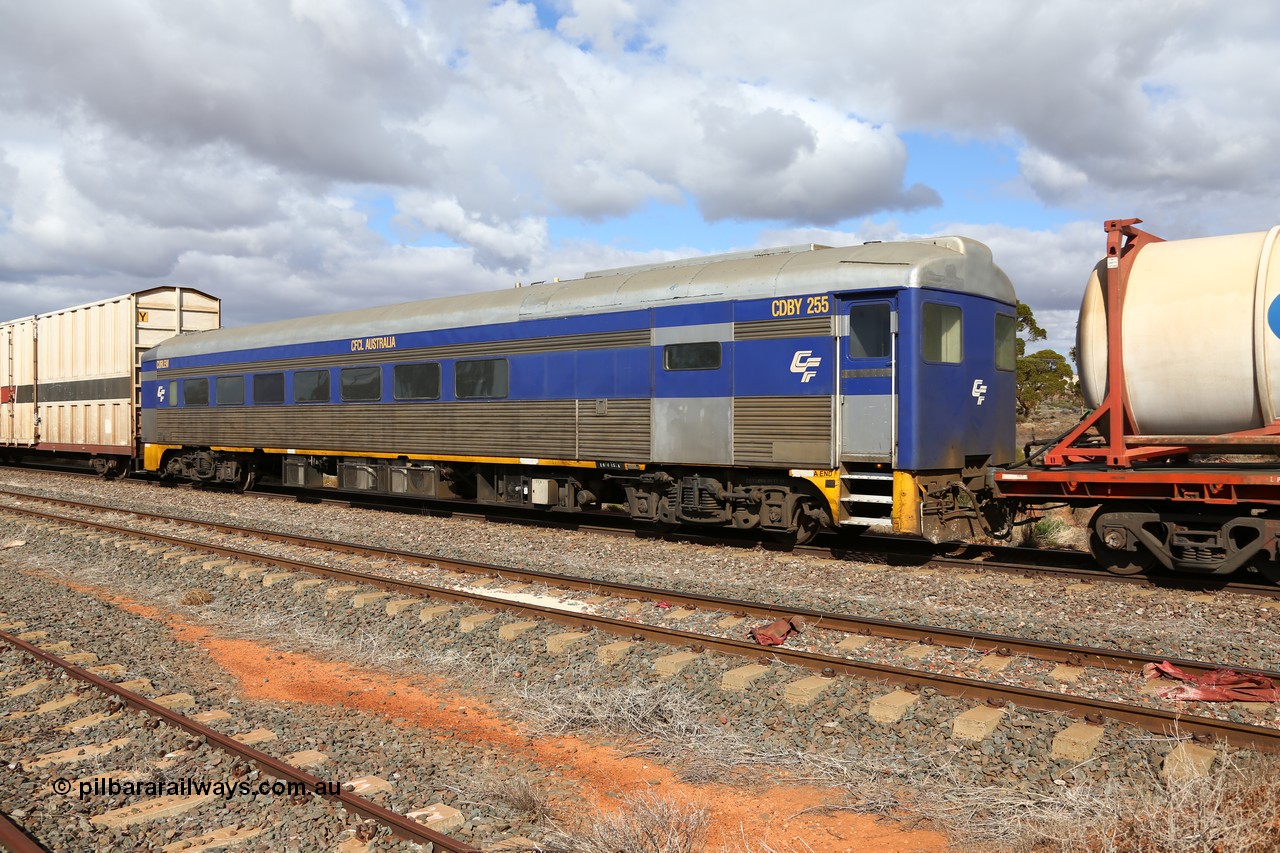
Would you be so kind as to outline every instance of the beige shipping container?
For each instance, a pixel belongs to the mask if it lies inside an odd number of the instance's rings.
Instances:
[[[0,324],[0,446],[30,445],[36,409],[29,393],[34,386],[34,365],[35,317],[29,317]]]
[[[220,300],[196,290],[179,287],[158,287],[8,323],[0,327],[0,361],[8,372],[0,375],[4,382],[6,402],[0,403],[1,445],[65,453],[131,456],[135,448],[139,399],[139,355],[177,333],[215,329],[220,327]]]

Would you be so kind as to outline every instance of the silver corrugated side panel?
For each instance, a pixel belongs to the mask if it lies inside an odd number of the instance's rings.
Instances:
[[[640,462],[650,462],[651,418],[651,404],[649,398],[639,399],[613,399],[601,401],[579,401],[579,459],[590,460]]]
[[[422,403],[383,405],[219,407],[157,411],[157,443],[330,451],[352,455],[367,453],[486,456],[635,461],[647,461],[649,453],[649,400],[609,400],[604,415],[596,415],[596,402],[556,401],[523,402],[515,401]],[[575,430],[575,421],[581,418],[581,442]]]
[[[801,397],[782,397],[734,398],[734,465],[758,464],[815,467],[832,467],[832,398],[827,396],[805,396]]]
[[[290,448],[347,453],[386,453],[574,458],[574,401],[520,402],[439,403],[391,405],[308,405],[162,410],[157,412],[157,441],[163,443],[268,448]]]

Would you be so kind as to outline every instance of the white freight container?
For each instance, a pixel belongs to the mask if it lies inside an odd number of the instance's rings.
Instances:
[[[65,453],[128,456],[134,455],[139,401],[139,354],[180,332],[212,330],[220,327],[220,300],[196,290],[179,287],[158,287],[0,325],[0,380],[5,390],[0,395],[0,445]]]

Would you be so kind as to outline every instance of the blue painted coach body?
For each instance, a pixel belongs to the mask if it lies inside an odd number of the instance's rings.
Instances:
[[[997,369],[995,362],[995,315],[1016,316],[1011,306],[952,292],[920,289],[900,291],[897,296],[900,318],[898,372],[899,425],[896,467],[906,470],[958,469],[964,466],[966,458],[983,460],[983,464],[1010,462],[1015,440],[1015,369]],[[941,363],[923,358],[923,304],[927,302],[957,306],[963,310],[962,357],[960,363]]]
[[[983,245],[962,237],[791,253],[611,273],[583,280],[224,330],[174,338],[143,355],[143,441],[150,441],[147,413],[184,408],[182,393],[170,394],[173,382],[189,382],[192,372],[210,376],[246,374],[243,410],[253,410],[252,375],[266,369],[241,367],[308,359],[307,370],[331,358],[331,405],[339,407],[339,375],[344,360],[359,351],[363,364],[389,365],[426,360],[441,363],[440,398],[412,403],[424,407],[457,401],[452,365],[477,357],[508,359],[510,401],[635,399],[709,401],[749,398],[828,398],[832,400],[831,468],[845,458],[838,423],[859,416],[857,406],[840,408],[843,400],[890,400],[894,449],[888,462],[902,470],[960,469],[967,461],[1008,462],[1013,454],[1014,375],[995,366],[995,314],[1013,315],[1014,291]],[[848,351],[848,310],[867,301],[883,300],[897,318],[893,352],[887,359],[853,358]],[[963,311],[961,356],[953,364],[926,359],[922,313],[926,303],[945,304]],[[663,369],[663,347],[670,341],[719,342],[722,356],[717,368],[674,372]],[[829,317],[837,318],[822,334],[735,337],[740,325]],[[573,350],[572,337],[648,332],[648,344]],[[483,355],[413,356],[412,349],[484,344]],[[528,352],[528,342],[548,338],[568,340],[561,351]],[[383,369],[381,405],[406,405],[392,398],[392,370]],[[285,366],[285,400],[292,400],[294,370]],[[209,410],[217,410],[216,382],[210,382]],[[733,445],[732,423],[716,440]],[[359,437],[353,434],[351,447],[333,449],[360,453]],[[271,407],[316,405],[287,402]],[[665,426],[654,420],[654,435]]]

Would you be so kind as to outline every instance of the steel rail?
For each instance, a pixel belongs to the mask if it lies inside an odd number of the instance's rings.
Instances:
[[[133,692],[122,688],[110,681],[64,660],[56,655],[6,632],[0,631],[0,638],[17,648],[64,671],[70,676],[116,697],[137,712],[146,712],[211,743],[229,754],[253,764],[265,773],[279,779],[304,784],[309,792],[326,791],[318,795],[337,801],[345,809],[388,827],[399,837],[420,844],[436,844],[437,848],[452,853],[480,853],[479,848],[430,829],[421,824],[340,787],[338,793],[329,793],[320,778],[247,745]]]
[[[302,492],[294,487],[256,487],[254,497],[298,500],[304,494],[318,502],[398,512],[421,512],[494,522],[586,531],[607,535],[668,540],[723,547],[775,550],[846,562],[862,554],[894,564],[893,560],[905,560],[920,567],[928,566],[1077,579],[1082,581],[1151,586],[1174,589],[1225,591],[1280,599],[1280,583],[1233,581],[1225,577],[1169,573],[1158,570],[1119,576],[1100,567],[1088,552],[1054,548],[1031,548],[1003,544],[933,543],[918,537],[863,532],[851,540],[840,530],[821,533],[814,542],[790,546],[760,538],[748,531],[687,527],[660,533],[632,520],[601,512],[579,512],[572,515],[551,516],[525,507],[475,504],[439,499],[406,499],[388,495],[358,495],[351,493]]]
[[[1032,709],[1076,715],[1095,713],[1163,735],[1182,733],[1272,752],[1280,752],[1280,730],[1170,711],[909,669],[775,646],[766,647],[740,640],[728,639],[486,596],[478,593],[443,588],[351,570],[317,565],[289,558],[271,557],[150,532],[123,529],[99,522],[65,518],[32,510],[17,510],[63,523],[77,524],[284,568],[372,586],[380,589],[497,610],[536,615],[554,623],[634,639],[654,640],[670,646],[689,646],[753,660],[780,661],[831,675],[843,675],[912,687],[929,686],[948,696],[1010,702]]]
[[[47,853],[48,848],[41,844],[26,833],[24,829],[16,823],[7,814],[0,813],[0,848],[11,853]]]
[[[856,542],[840,541],[841,531],[820,534],[817,544],[786,546],[748,535],[734,536],[735,531],[706,532],[690,528],[658,533],[625,518],[617,518],[605,513],[577,513],[571,516],[552,517],[520,507],[469,504],[439,499],[415,498],[412,503],[387,495],[358,495],[350,493],[312,494],[295,488],[258,486],[251,496],[271,500],[276,499],[339,504],[357,508],[420,513],[493,522],[579,530],[607,535],[655,538],[723,547],[764,548],[840,561],[855,559],[860,553],[881,560],[907,559],[919,568],[928,566],[1077,579],[1082,581],[1142,585],[1173,589],[1222,591],[1280,599],[1280,583],[1232,581],[1224,577],[1187,575],[1160,572],[1117,575],[1097,566],[1089,554],[1072,550],[1027,548],[1007,545],[978,545],[955,543],[937,545],[914,537],[869,533],[860,534]],[[38,495],[0,490],[0,494],[38,500],[56,500]],[[58,470],[50,473],[98,477],[94,474]],[[974,553],[971,558],[944,552],[948,550]],[[1056,565],[1051,561],[1065,561],[1074,565]],[[198,484],[175,484],[181,487],[193,487]],[[143,513],[120,508],[120,512]]]
[[[854,616],[804,608],[780,606],[667,589],[662,589],[443,557],[212,522],[121,510],[142,518],[160,521],[174,521],[238,536],[249,536],[290,545],[383,559],[390,557],[410,564],[435,566],[447,570],[642,600],[660,599],[670,604],[772,620],[799,617],[809,627],[1002,655],[1019,655],[1056,663],[1140,673],[1145,664],[1168,662],[1191,674],[1204,674],[1218,667],[1212,663],[1179,658],[1041,641],[1010,636]],[[0,506],[0,510],[24,512],[48,519],[89,525],[128,535],[143,536],[174,545],[241,559],[251,559],[291,570],[345,572],[302,561],[249,552],[161,534],[53,515],[23,508]],[[43,501],[98,510],[94,505],[43,497]],[[1280,671],[1251,670],[1280,682]],[[364,580],[369,574],[357,578],[338,573],[335,577]]]

